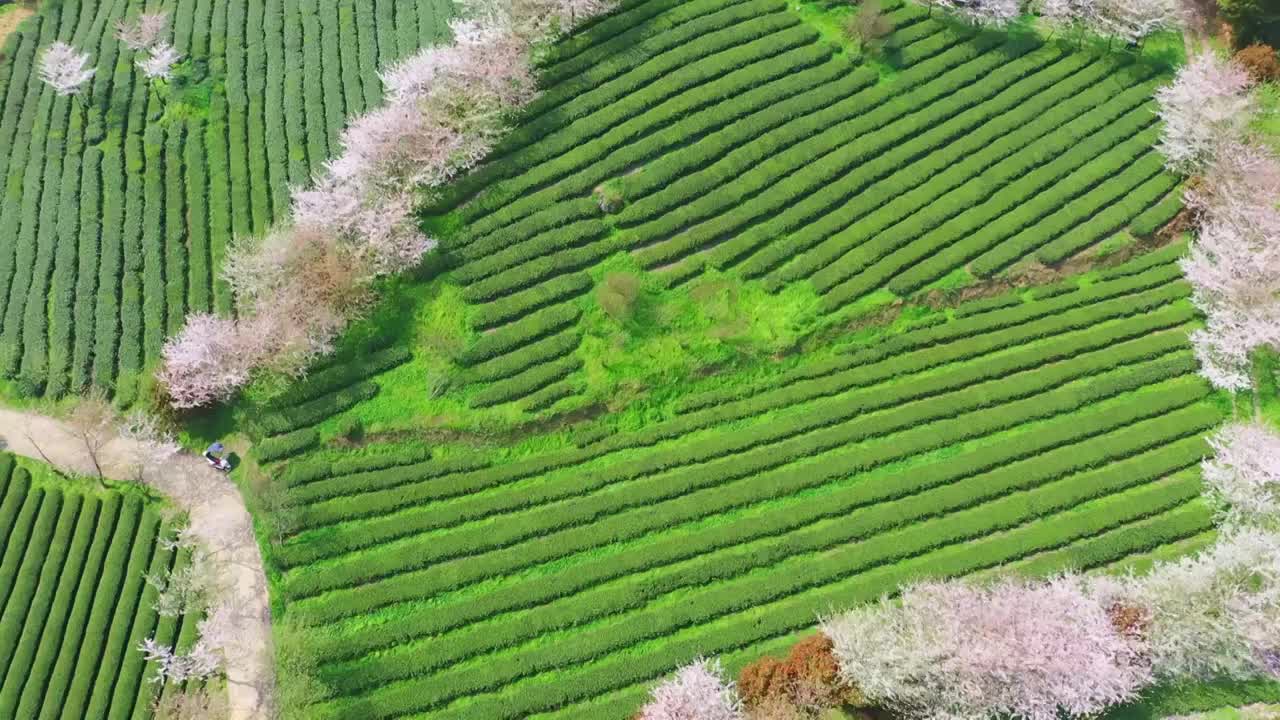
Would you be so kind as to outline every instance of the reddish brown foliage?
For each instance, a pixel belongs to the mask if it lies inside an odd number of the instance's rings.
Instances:
[[[1150,614],[1146,608],[1117,602],[1111,605],[1107,611],[1112,625],[1118,632],[1129,637],[1142,637],[1147,630],[1150,620]]]
[[[738,690],[746,706],[751,707],[761,706],[768,698],[785,696],[788,692],[791,682],[785,665],[774,657],[766,656],[743,668],[738,679]]]
[[[838,664],[833,652],[833,642],[824,634],[819,633],[806,638],[792,647],[786,662],[789,674],[796,680],[804,680],[825,685],[838,685]]]
[[[768,656],[742,669],[738,684],[739,691],[747,708],[757,708],[770,704],[780,707],[790,705],[813,709],[832,707],[847,703],[857,704],[862,698],[857,691],[841,681],[831,640],[824,634],[819,633],[808,637],[793,646],[784,661]]]
[[[1271,47],[1265,44],[1255,43],[1244,48],[1237,52],[1234,59],[1240,65],[1244,68],[1255,82],[1261,82],[1280,79],[1280,62],[1277,58],[1276,51]]]

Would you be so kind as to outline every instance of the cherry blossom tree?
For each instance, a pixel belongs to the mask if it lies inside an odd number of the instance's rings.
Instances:
[[[1144,606],[1148,612],[1146,635],[1153,672],[1158,679],[1175,681],[1223,678],[1249,679],[1264,676],[1280,677],[1280,635],[1275,631],[1280,625],[1280,535],[1257,528],[1229,529],[1213,546],[1193,557],[1158,564],[1146,576],[1097,579],[1095,593],[1101,597],[1120,597]]]
[[[181,447],[172,433],[165,429],[153,415],[141,410],[135,410],[128,415],[118,424],[118,435],[131,444],[132,468],[136,481],[140,483],[146,482],[155,473],[162,471],[175,456],[181,451]]]
[[[90,56],[61,41],[56,41],[43,51],[40,61],[39,72],[42,80],[53,88],[58,95],[69,96],[77,94],[96,72],[96,68],[90,67]]]
[[[166,42],[159,42],[149,48],[147,56],[136,61],[137,65],[148,79],[170,80],[172,76],[173,66],[183,58],[173,47]]]
[[[1043,23],[1050,27],[1052,31],[1065,33],[1073,29],[1081,32],[1086,28],[1097,27],[1098,0],[1044,0],[1037,9]]]
[[[1267,524],[1280,522],[1280,435],[1266,425],[1256,422],[1228,425],[1209,440],[1215,455],[1202,463],[1202,473],[1209,498],[1218,508],[1225,524],[1232,527],[1244,524]]]
[[[199,680],[208,678],[218,673],[222,667],[221,660],[214,648],[202,640],[198,640],[188,651],[180,653],[168,645],[159,643],[153,638],[145,638],[138,648],[144,655],[145,661],[155,663],[156,671],[150,681],[159,683],[168,682],[177,684],[189,680]]]
[[[1165,123],[1158,149],[1165,155],[1167,168],[1179,173],[1199,173],[1211,162],[1220,146],[1239,137],[1250,120],[1253,104],[1247,90],[1250,84],[1248,73],[1236,64],[1206,52],[1198,55],[1179,70],[1172,83],[1156,92],[1160,119]]]
[[[253,369],[263,359],[265,338],[232,320],[203,313],[189,315],[183,331],[166,342],[162,350],[163,364],[157,377],[167,391],[174,408],[192,408],[228,399],[234,391],[247,382]]]
[[[1231,138],[1218,145],[1204,170],[1201,181],[1186,193],[1187,203],[1203,217],[1226,221],[1255,236],[1280,237],[1280,212],[1275,208],[1280,196],[1280,161],[1269,149]]]
[[[1206,316],[1206,328],[1194,332],[1191,339],[1202,364],[1202,373],[1217,387],[1231,391],[1245,390],[1251,385],[1250,370],[1252,353],[1260,347],[1280,348],[1280,253],[1279,235],[1267,231],[1268,215],[1275,216],[1275,210],[1257,207],[1258,224],[1242,225],[1235,220],[1250,216],[1251,212],[1243,212],[1238,217],[1218,218],[1216,213],[1203,223],[1187,257],[1179,262],[1184,274],[1193,287],[1193,302]]]
[[[1017,19],[1021,14],[1022,9],[1020,0],[946,0],[947,5],[956,12],[959,16],[976,25],[991,25],[997,27],[1002,27]]]
[[[123,20],[116,23],[116,36],[118,40],[134,51],[138,51],[151,48],[159,43],[168,30],[169,19],[167,13],[161,12],[154,13],[141,13],[133,21]]]
[[[1141,639],[1116,627],[1106,607],[1088,594],[1077,578],[1060,577],[1041,583],[1006,581],[982,587],[958,582],[928,582],[903,589],[900,605],[888,599],[822,621],[822,631],[832,639],[843,677],[873,701],[912,717],[943,717],[976,720],[1007,715],[1036,720],[1092,715],[1112,704],[1132,699],[1151,679]]]
[[[1181,8],[1178,0],[1099,0],[1091,13],[1083,21],[1096,32],[1106,36],[1119,38],[1128,44],[1135,44],[1156,31],[1178,27],[1181,23]]]
[[[640,712],[639,720],[744,720],[742,704],[733,683],[724,679],[722,666],[718,660],[700,659],[681,668],[670,678],[657,685],[651,692],[651,699]]]

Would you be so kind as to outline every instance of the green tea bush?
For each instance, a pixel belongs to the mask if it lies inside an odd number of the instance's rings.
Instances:
[[[313,428],[305,428],[280,435],[265,438],[257,443],[255,447],[255,455],[260,462],[267,462],[285,459],[299,454],[315,447],[319,441],[319,433]]]

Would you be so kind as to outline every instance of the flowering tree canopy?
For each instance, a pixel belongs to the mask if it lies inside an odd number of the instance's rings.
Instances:
[[[1227,531],[1213,546],[1193,557],[1159,564],[1147,575],[1116,580],[1102,579],[1098,594],[1129,598],[1148,610],[1146,635],[1154,674],[1160,679],[1177,680],[1224,678],[1246,679],[1266,675],[1280,678],[1280,597],[1280,535],[1256,528],[1241,528]]]
[[[744,720],[742,703],[732,683],[724,680],[722,668],[718,660],[701,659],[680,669],[670,678],[657,685],[652,692],[652,700],[641,709],[640,720]]]
[[[166,12],[142,13],[132,21],[122,20],[117,23],[116,38],[131,49],[137,51],[151,48],[161,42],[161,38],[167,33],[169,20]]]
[[[162,350],[163,365],[158,378],[166,389],[174,406],[178,408],[191,408],[226,399],[249,379],[250,373],[262,356],[262,338],[231,320],[203,313],[188,316],[184,329],[176,336],[168,340]]]
[[[962,17],[975,24],[984,24],[1002,27],[1017,19],[1021,14],[1021,0],[946,0],[947,4],[951,7]]]
[[[76,94],[95,74],[96,68],[90,67],[90,56],[61,41],[54,41],[41,55],[39,71],[42,80],[53,88],[58,95],[67,96]]]
[[[1237,137],[1248,123],[1253,104],[1247,92],[1250,82],[1247,72],[1233,62],[1219,59],[1211,53],[1201,53],[1180,69],[1173,82],[1156,93],[1160,117],[1164,124],[1159,150],[1163,153],[1169,168],[1180,173],[1192,173],[1202,171],[1214,157],[1219,146]]]
[[[1056,720],[1063,715],[1082,716],[1096,713],[1109,705],[1133,698],[1151,679],[1143,660],[1140,640],[1117,629],[1105,606],[1088,595],[1078,580],[1064,577],[1041,584],[1009,581],[983,587],[956,582],[928,582],[903,589],[900,606],[889,599],[825,620],[821,628],[833,640],[843,676],[871,699],[913,717],[941,717],[979,720],[1003,714],[1035,720]]]
[[[1156,31],[1177,27],[1181,21],[1181,8],[1178,0],[1099,0],[1083,21],[1091,29],[1100,34],[1119,38],[1130,44],[1136,43]]]
[[[136,61],[137,65],[148,79],[170,80],[172,74],[173,66],[180,61],[182,56],[170,45],[166,42],[159,42],[149,48],[147,56]]]
[[[1215,456],[1202,462],[1202,473],[1211,498],[1219,507],[1228,526],[1256,523],[1266,524],[1280,519],[1280,434],[1262,423],[1240,423],[1227,426],[1210,440]]]

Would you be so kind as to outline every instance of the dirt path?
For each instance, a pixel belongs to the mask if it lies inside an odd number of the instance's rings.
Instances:
[[[171,460],[163,479],[148,483],[189,512],[191,533],[212,552],[217,561],[218,589],[235,608],[236,644],[228,649],[227,679],[231,720],[265,720],[271,715],[269,706],[274,681],[267,583],[260,551],[252,531],[251,519],[237,487],[226,476],[209,468],[201,457],[184,454]],[[60,421],[49,417],[0,408],[0,448],[39,460],[45,457],[63,467],[89,472],[93,464],[84,448]],[[137,455],[128,441],[115,437],[102,451],[99,458],[106,476],[118,478],[131,477],[131,459]]]

